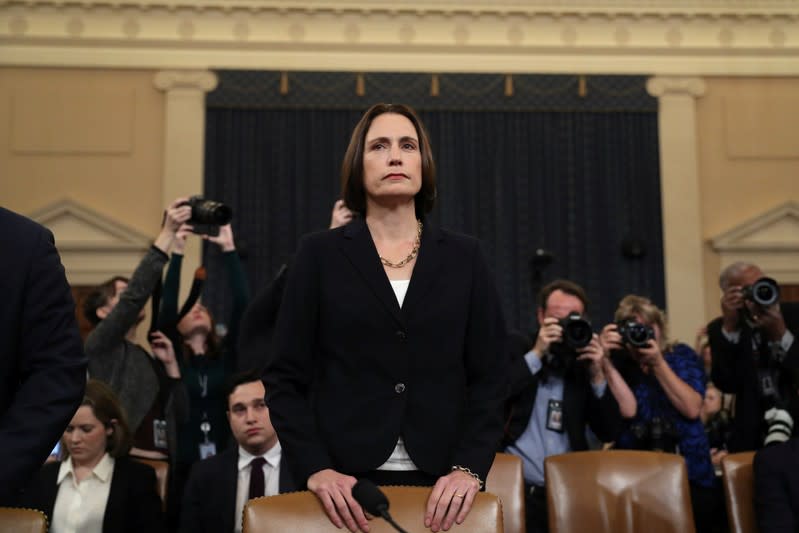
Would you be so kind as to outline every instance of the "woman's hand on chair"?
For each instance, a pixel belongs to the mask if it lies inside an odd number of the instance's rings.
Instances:
[[[475,497],[479,489],[479,483],[475,478],[460,470],[454,470],[449,474],[438,479],[428,500],[424,521],[425,527],[429,527],[434,532],[449,530],[453,523],[462,524],[471,509]]]
[[[354,477],[345,475],[331,469],[324,469],[313,474],[308,478],[307,485],[308,489],[316,495],[321,502],[326,513],[334,525],[339,528],[346,527],[352,532],[361,531],[365,533],[369,532],[368,521],[362,508],[352,496],[352,489],[358,480]]]

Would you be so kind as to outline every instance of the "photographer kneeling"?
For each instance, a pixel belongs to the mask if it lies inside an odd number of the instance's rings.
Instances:
[[[691,491],[692,504],[697,532],[713,531],[724,523],[724,509],[723,494],[714,474],[710,458],[709,443],[699,416],[705,391],[706,378],[695,351],[686,344],[672,344],[667,342],[665,317],[663,312],[647,298],[629,294],[621,300],[615,314],[616,323],[604,326],[600,339],[605,348],[613,351],[614,362],[635,395],[637,406],[635,417],[623,421],[623,430],[616,442],[616,448],[660,451],[679,454],[685,457]]]

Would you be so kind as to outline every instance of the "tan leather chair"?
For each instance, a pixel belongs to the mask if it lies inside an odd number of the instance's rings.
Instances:
[[[695,529],[690,498],[686,466],[683,457],[674,454],[640,451],[613,450],[577,452],[545,458],[546,490],[550,533],[565,533],[591,531],[597,533],[693,533]]]
[[[162,509],[166,512],[167,497],[169,474],[169,465],[167,461],[161,460],[144,458],[131,456],[132,459],[151,466],[155,470],[156,478],[156,490],[162,501]]]
[[[722,460],[723,485],[730,529],[731,533],[757,533],[757,528],[754,509],[754,490],[753,459],[756,452],[743,452],[727,455]]]
[[[38,510],[22,508],[0,507],[0,533],[47,533],[48,527],[48,521],[46,515],[42,512]]]
[[[502,505],[504,528],[505,533],[525,533],[526,529],[525,498],[525,492],[522,462],[520,458],[514,455],[505,453],[497,453],[486,480],[486,491],[498,496]]]
[[[259,498],[249,501],[244,510],[243,533],[342,533],[329,520],[316,496],[308,490]],[[389,512],[394,520],[409,533],[429,533],[429,529],[425,528],[423,522],[426,505],[431,487],[386,486],[381,488],[390,502]],[[463,524],[449,531],[460,531],[472,533],[503,533],[503,527],[501,505],[498,498],[492,494],[482,492],[477,495],[469,515]],[[370,521],[370,533],[395,533],[395,529],[381,518],[375,518]]]

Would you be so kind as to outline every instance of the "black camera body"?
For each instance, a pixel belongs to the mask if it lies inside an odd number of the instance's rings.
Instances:
[[[654,330],[650,325],[640,323],[634,320],[623,320],[616,323],[618,331],[621,336],[624,343],[636,347],[646,347],[649,341],[655,339]]]
[[[593,337],[593,331],[590,322],[577,313],[570,313],[568,316],[559,320],[559,324],[562,328],[562,342],[564,346],[572,350],[577,350],[586,347],[591,341]]]
[[[778,302],[780,294],[779,286],[775,280],[767,277],[759,278],[755,283],[742,287],[742,293],[744,298],[762,307],[768,307]]]
[[[194,227],[193,232],[197,234],[215,236],[219,234],[219,226],[228,224],[232,219],[232,208],[221,202],[206,199],[201,196],[197,195],[191,197],[184,205],[191,206],[191,217],[187,223]]]

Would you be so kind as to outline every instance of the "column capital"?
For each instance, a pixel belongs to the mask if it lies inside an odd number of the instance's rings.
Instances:
[[[218,83],[218,77],[214,72],[207,70],[162,70],[157,72],[154,78],[154,84],[157,89],[167,92],[176,89],[193,89],[205,92],[209,92],[215,89]]]
[[[700,77],[653,76],[648,79],[646,85],[647,92],[651,95],[659,98],[668,95],[684,95],[693,97],[697,97],[701,96],[705,93],[706,87],[704,80]]]

